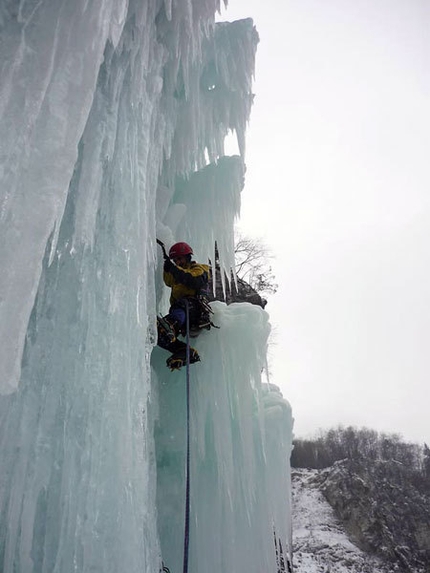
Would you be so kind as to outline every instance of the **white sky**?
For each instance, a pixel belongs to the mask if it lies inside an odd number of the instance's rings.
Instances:
[[[430,1],[424,0],[232,0],[222,19],[252,17],[260,35],[254,91],[256,96],[247,139],[247,174],[242,206],[241,228],[249,235],[264,237],[276,256],[273,267],[280,288],[267,307],[276,331],[275,345],[271,349],[272,378],[293,406],[296,435],[301,436],[339,424],[365,426],[381,431],[401,433],[406,440],[430,443],[430,191]]]

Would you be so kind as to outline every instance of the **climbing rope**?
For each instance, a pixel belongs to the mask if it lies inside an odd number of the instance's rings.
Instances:
[[[185,300],[186,312],[186,430],[187,434],[186,445],[186,484],[185,507],[185,519],[184,542],[183,569],[183,573],[188,573],[189,536],[190,506],[190,399],[190,377],[189,373],[190,361],[190,334],[189,311],[189,304],[188,300]]]

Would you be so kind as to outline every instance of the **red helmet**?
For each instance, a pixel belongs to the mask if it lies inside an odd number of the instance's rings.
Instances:
[[[183,242],[178,242],[171,247],[169,251],[169,258],[173,258],[188,255],[193,255],[193,251],[192,249],[187,243]]]

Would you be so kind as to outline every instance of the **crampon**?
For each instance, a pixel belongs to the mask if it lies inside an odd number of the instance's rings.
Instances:
[[[166,365],[169,367],[171,371],[178,370],[187,363],[186,348],[173,354],[166,361]],[[190,360],[190,364],[196,363],[196,362],[200,361],[200,357],[198,353],[194,348],[190,347],[189,352]]]

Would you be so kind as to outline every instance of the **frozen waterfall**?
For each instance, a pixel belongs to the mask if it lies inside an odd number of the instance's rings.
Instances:
[[[184,484],[184,372],[172,373],[165,367],[165,352],[155,346],[155,316],[166,311],[168,293],[161,280],[161,258],[155,240],[157,236],[168,244],[180,239],[192,243],[198,261],[213,260],[216,240],[222,269],[229,269],[233,262],[233,224],[239,214],[244,175],[245,130],[252,104],[252,78],[258,37],[251,20],[214,24],[218,0],[106,0],[62,2],[43,0],[36,2],[0,2],[0,360],[0,569],[3,573],[158,572],[163,562],[175,573],[182,567]],[[291,410],[274,385],[262,384],[269,325],[267,312],[247,303],[226,304],[214,301],[214,322],[221,327],[202,334],[195,342],[203,361],[191,368],[191,496],[190,573],[282,571],[274,542],[290,550],[289,459],[292,436]],[[224,140],[229,131],[235,132],[242,157],[224,157]]]

